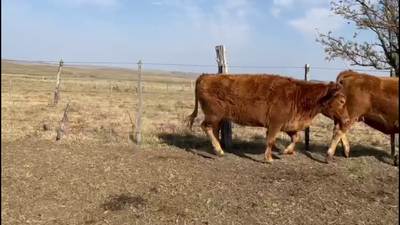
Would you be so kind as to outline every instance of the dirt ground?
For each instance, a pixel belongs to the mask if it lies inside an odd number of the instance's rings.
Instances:
[[[164,137],[174,142],[177,147],[138,150],[129,145],[83,144],[69,144],[29,139],[1,143],[2,151],[1,192],[2,224],[188,224],[366,224],[381,225],[398,224],[399,202],[398,169],[383,161],[387,153],[381,150],[352,148],[351,158],[337,157],[337,162],[331,165],[317,161],[323,157],[318,146],[312,145],[310,153],[298,151],[296,155],[280,157],[271,165],[262,162],[264,146],[262,141],[255,141],[251,143],[235,143],[236,150],[221,158],[217,158],[203,151],[211,146],[205,145],[192,151],[186,151],[178,145],[194,139],[174,137]]]

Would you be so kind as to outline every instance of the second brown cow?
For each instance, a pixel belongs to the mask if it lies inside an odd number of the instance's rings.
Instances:
[[[345,134],[352,124],[358,121],[362,121],[369,126],[385,134],[392,134],[399,133],[399,78],[381,77],[374,76],[364,73],[359,73],[351,70],[347,70],[340,73],[337,77],[336,82],[342,85],[345,91],[347,99],[347,107],[351,122],[344,126],[340,124],[340,121],[335,121],[335,126],[333,138],[327,153],[326,162],[329,163],[332,159],[339,141],[341,140],[344,147],[344,155],[348,158],[350,150],[350,146]]]
[[[340,84],[332,82],[328,84],[320,83],[313,83],[275,75],[259,74],[255,75],[243,74],[226,75],[216,74],[203,74],[196,80],[195,93],[195,107],[193,113],[188,117],[190,129],[198,112],[198,102],[200,104],[205,116],[201,126],[209,138],[213,146],[215,153],[220,156],[224,154],[219,142],[219,131],[223,120],[230,120],[235,123],[246,126],[250,126],[263,127],[267,128],[267,144],[265,154],[265,158],[268,163],[273,162],[271,151],[277,136],[280,131],[286,132],[291,138],[291,144],[281,154],[292,154],[295,148],[295,144],[299,139],[298,131],[302,130],[310,125],[313,119],[317,114],[321,113],[331,118],[334,118],[342,123],[347,123],[349,119],[348,113],[345,105],[346,101],[346,97]]]

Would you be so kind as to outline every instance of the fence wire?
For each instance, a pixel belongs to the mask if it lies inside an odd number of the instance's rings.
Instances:
[[[112,65],[137,65],[137,62],[126,62],[118,61],[120,62],[100,61],[65,61],[64,65],[68,66],[81,65],[105,65],[103,66]],[[241,65],[229,64],[229,68],[249,68],[282,69],[304,69],[304,65],[291,66],[285,65],[280,66],[274,65]],[[142,65],[161,66],[166,66],[189,67],[203,67],[214,68],[217,66],[213,64],[197,64],[175,63],[148,62],[142,61]],[[35,64],[58,65],[59,61],[46,60],[40,61],[42,60],[10,60],[8,61],[13,62],[28,63]],[[330,70],[341,71],[346,70],[349,68],[330,67],[312,66],[311,64],[310,69],[325,70]],[[354,68],[355,71],[374,72],[381,72],[388,73],[391,71],[383,69],[381,70],[374,69],[370,69]]]

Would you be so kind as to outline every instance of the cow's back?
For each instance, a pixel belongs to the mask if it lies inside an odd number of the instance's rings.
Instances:
[[[223,114],[224,117],[234,121],[239,124],[250,126],[266,126],[271,118],[277,119],[287,117],[291,112],[290,108],[293,97],[296,91],[296,86],[292,79],[275,75],[252,75],[246,74],[242,75],[226,75],[206,74],[199,77],[196,86],[200,102],[204,111],[214,114]]]
[[[391,133],[399,129],[399,89],[398,78],[378,77],[366,74],[350,71],[346,71],[339,74],[338,79],[341,75],[342,79],[338,80],[344,86],[347,97],[347,106],[350,116],[362,116],[365,123],[372,127],[385,133]]]

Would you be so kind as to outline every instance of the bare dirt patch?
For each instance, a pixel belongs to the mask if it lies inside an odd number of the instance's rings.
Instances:
[[[229,153],[223,158],[203,158],[180,149],[136,150],[127,145],[81,145],[61,144],[48,141],[23,140],[16,142],[2,144],[2,223],[7,224],[194,224],[384,224],[398,224],[399,203],[398,168],[385,164],[372,157],[364,157],[341,160],[340,164],[328,165],[311,160],[301,153],[293,156],[286,156],[270,165],[239,157]],[[262,160],[263,155],[250,154],[251,158]]]

